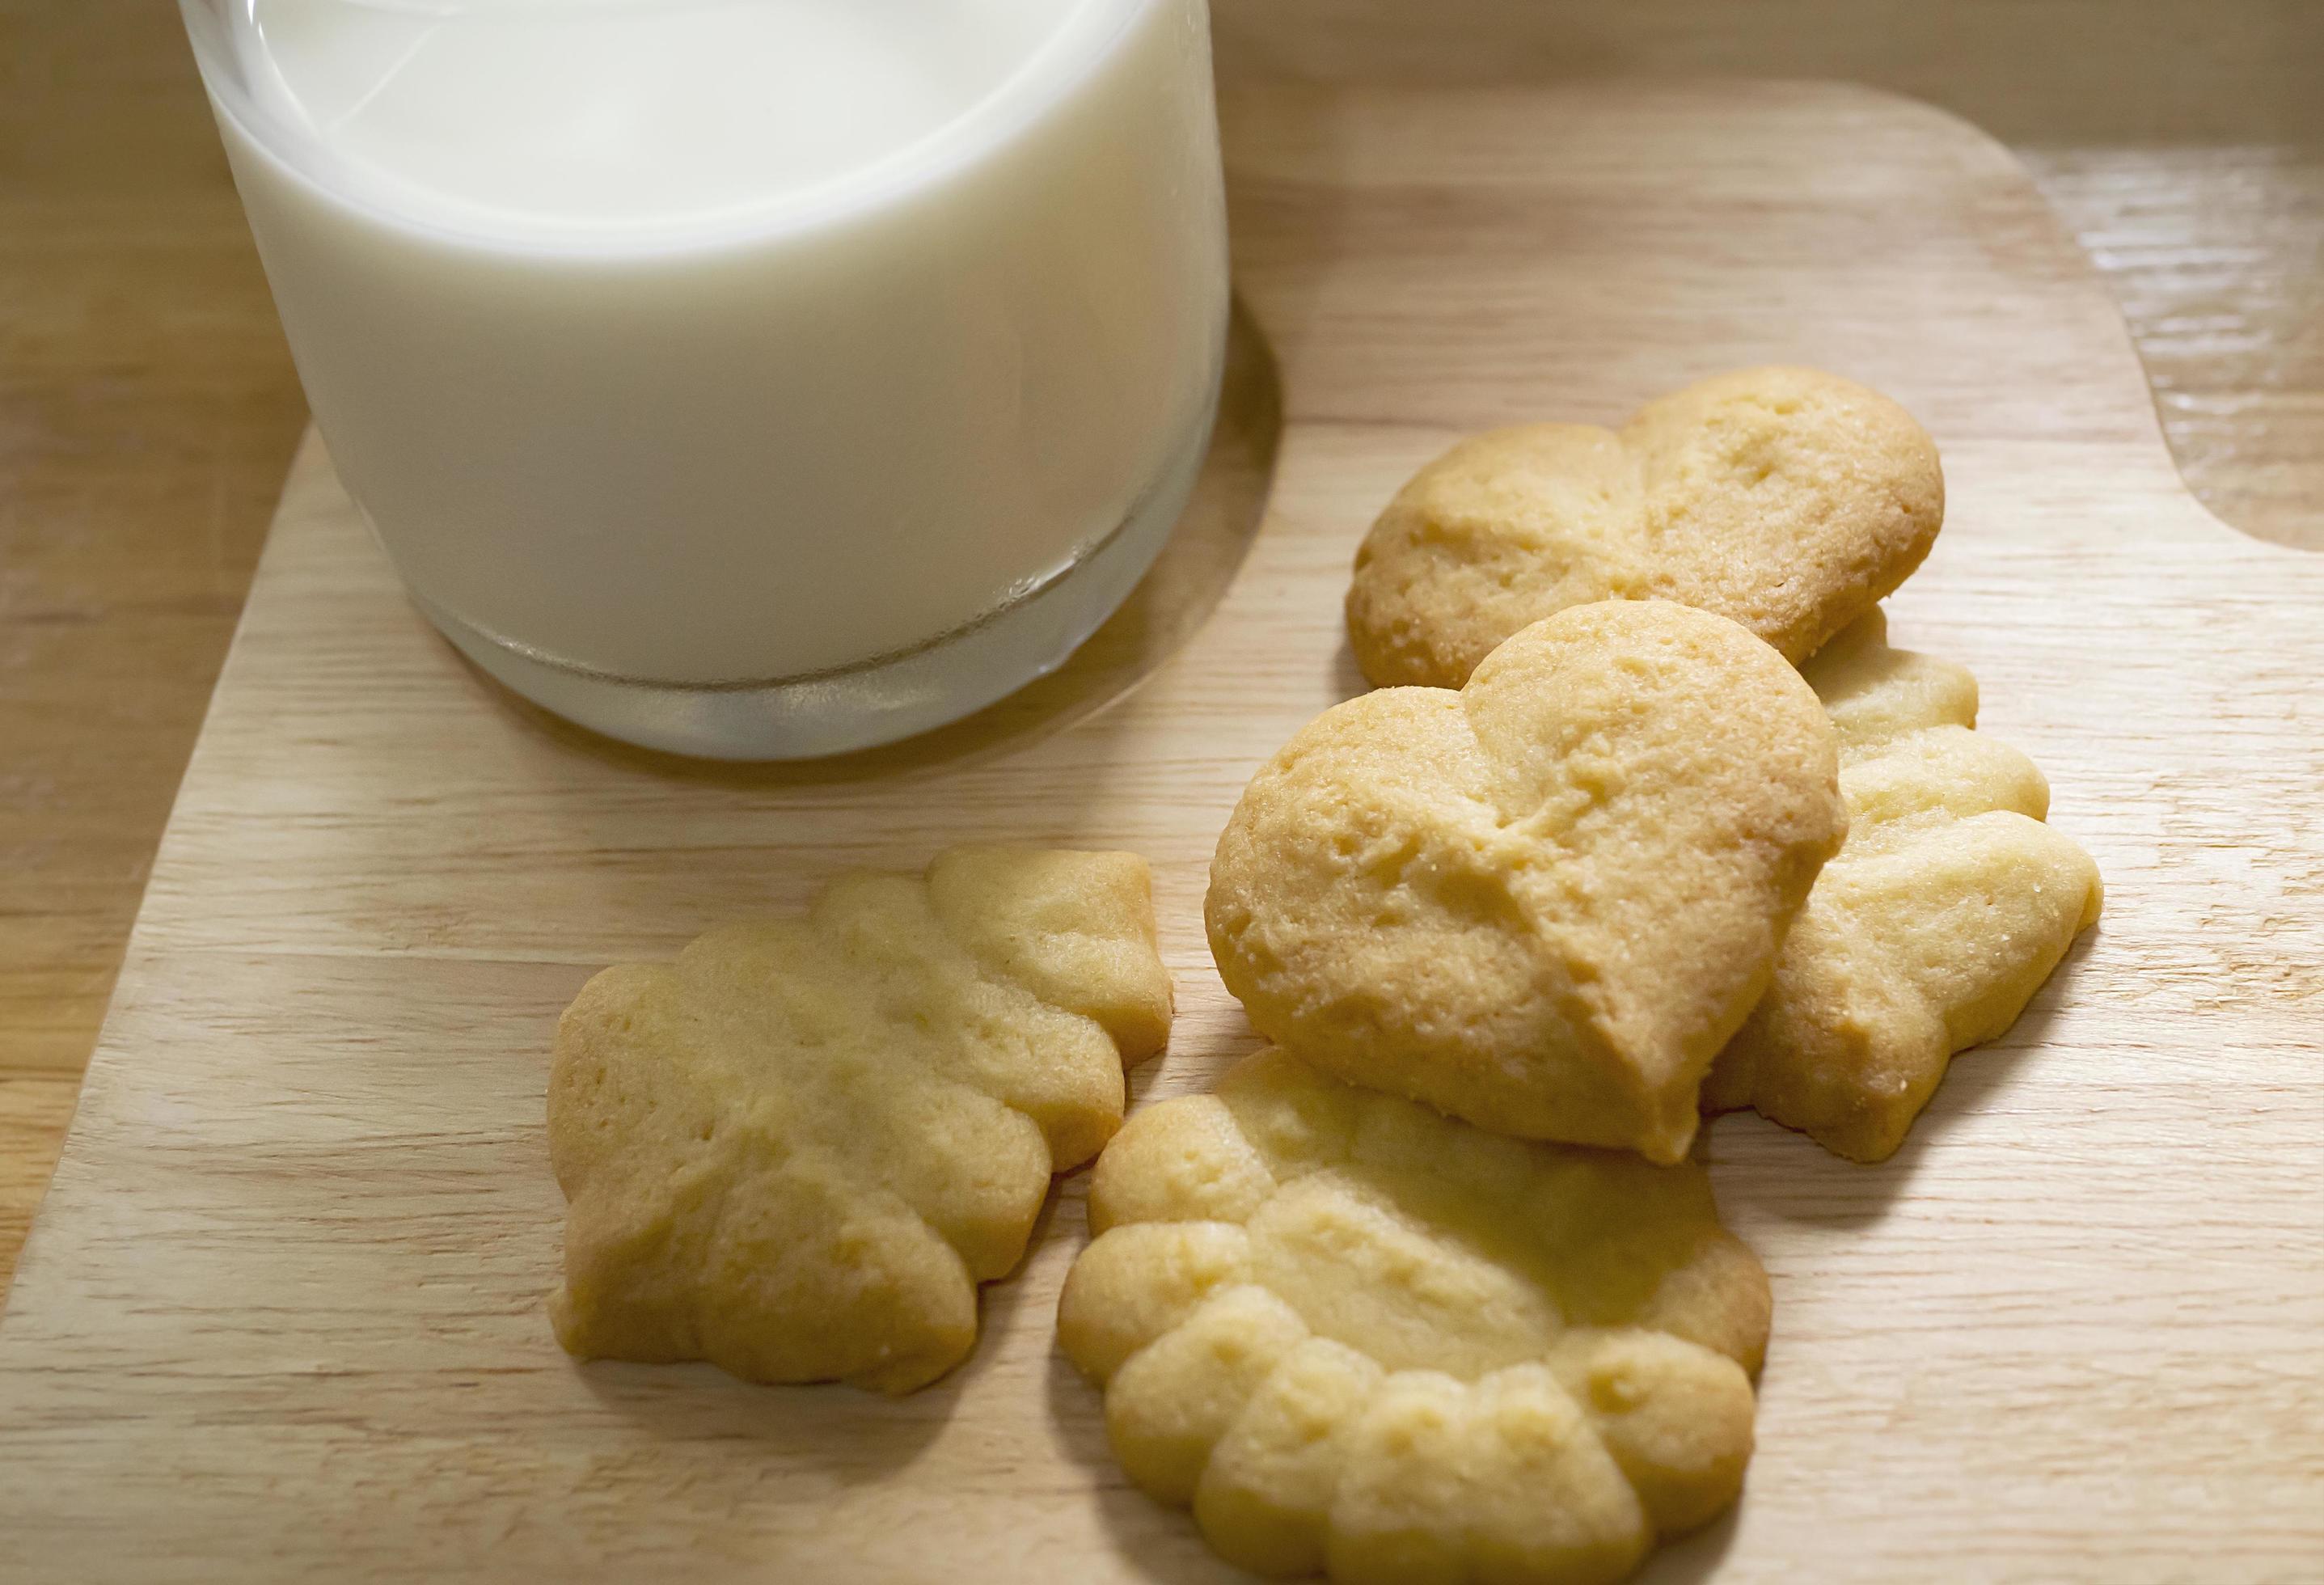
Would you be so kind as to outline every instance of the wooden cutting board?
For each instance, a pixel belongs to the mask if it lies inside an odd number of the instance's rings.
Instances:
[[[1067,1183],[1020,1276],[989,1291],[975,1357],[941,1386],[895,1404],[843,1388],[748,1389],[705,1368],[574,1367],[545,1323],[562,1211],[544,1151],[542,1093],[552,1018],[595,966],[669,953],[713,921],[792,905],[843,866],[917,866],[943,843],[990,836],[1131,847],[1149,854],[1183,1014],[1169,1054],[1136,1075],[1142,1096],[1195,1090],[1253,1041],[1207,961],[1198,908],[1213,836],[1249,772],[1305,718],[1360,687],[1337,625],[1347,559],[1369,519],[1404,475],[1461,429],[1532,417],[1613,420],[1655,392],[1726,366],[1779,359],[1827,365],[1897,394],[1941,442],[1952,502],[1935,556],[1891,605],[1896,640],[1969,662],[1985,682],[1985,724],[2050,771],[2056,823],[2098,855],[2108,910],[2007,1038],[1962,1060],[1896,1159],[1861,1168],[1748,1116],[1706,1131],[1722,1206],[1771,1269],[1778,1307],[1748,1492],[1736,1514],[1658,1559],[1652,1580],[2288,1579],[2324,1569],[2324,562],[2245,540],[2199,510],[2172,473],[2137,364],[2109,302],[2006,154],[1970,128],[1916,106],[1847,88],[1729,87],[1542,93],[1262,92],[1226,106],[1240,323],[1226,417],[1197,508],[1149,585],[1070,668],[976,720],[904,749],[796,769],[706,769],[610,748],[518,705],[462,666],[410,611],[311,441],[301,457],[164,844],[66,1154],[0,1326],[0,1573],[28,1580],[526,1578],[1179,1581],[1224,1578],[1185,1520],[1127,1488],[1105,1453],[1097,1398],[1052,1350],[1056,1285],[1084,1235],[1079,1184]]]

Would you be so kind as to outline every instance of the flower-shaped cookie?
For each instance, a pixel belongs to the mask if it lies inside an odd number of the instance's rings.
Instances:
[[[1727,619],[1665,602],[1609,602],[1563,612],[1508,640],[1461,690],[1389,688],[1341,704],[1305,726],[1251,781],[1221,837],[1213,865],[1205,919],[1218,970],[1260,1033],[1339,1077],[1405,1094],[1505,1133],[1637,1149],[1665,1163],[1682,1159],[1696,1129],[1701,1075],[1766,987],[1781,935],[1844,831],[1833,733],[1812,690],[1775,652]]]
[[[1191,1506],[1209,1544],[1232,1562],[1271,1575],[1326,1569],[1341,1581],[1491,1580],[1513,1584],[1616,1580],[1635,1566],[1657,1537],[1703,1524],[1733,1501],[1753,1448],[1754,1373],[1768,1336],[1770,1295],[1759,1263],[1718,1223],[1706,1176],[1697,1167],[1655,1167],[1630,1155],[1522,1142],[1480,1130],[1402,1099],[1344,1085],[1273,1049],[1240,1064],[1213,1093],[1151,1105],[1132,1119],[1099,1160],[1089,1202],[1095,1239],[1073,1267],[1059,1307],[1059,1341],[1078,1368],[1104,1386],[1108,1436],[1130,1479],[1160,1501]]]
[[[1975,731],[1978,685],[1964,668],[1886,645],[1885,617],[1876,610],[1817,655],[1803,671],[1829,710],[1841,743],[1841,786],[1851,821],[1843,851],[1826,866],[1784,943],[1771,989],[1714,1066],[1702,1093],[1709,1110],[1750,1107],[1850,1158],[1875,1162],[1893,1154],[1939,1083],[1953,1053],[2003,1034],[2101,908],[2102,884],[2094,862],[2072,841],[2046,825],[2048,785],[2025,755]]]
[[[1928,435],[1893,401],[1839,377],[1807,369],[1760,368],[1714,377],[1650,403],[1620,430],[1545,423],[1492,431],[1463,441],[1417,474],[1387,508],[1360,547],[1346,607],[1351,646],[1373,684],[1459,687],[1492,648],[1526,625],[1568,606],[1611,597],[1669,599],[1729,616],[1798,662],[1899,585],[1923,559],[1941,524],[1944,494],[1936,450]]]
[[[1172,994],[1157,953],[1147,864],[1133,854],[964,846],[939,855],[925,877],[857,874],[834,882],[803,919],[733,926],[706,933],[669,964],[619,964],[593,978],[560,1021],[549,1096],[550,1155],[568,1206],[563,1286],[550,1304],[559,1342],[576,1356],[653,1361],[705,1359],[755,1382],[841,1380],[898,1393],[927,1384],[965,1356],[976,1337],[976,1286],[1016,1265],[1054,1173],[1089,1159],[1120,1125],[1125,1066],[1157,1051],[1167,1037]]]

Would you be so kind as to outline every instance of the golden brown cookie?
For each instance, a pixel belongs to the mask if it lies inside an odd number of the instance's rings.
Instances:
[[[1089,1159],[1120,1125],[1125,1067],[1161,1048],[1169,1028],[1171,986],[1157,953],[1147,864],[1134,854],[961,846],[939,856],[924,877],[855,874],[833,882],[802,919],[730,926],[706,933],[669,964],[620,964],[593,978],[560,1021],[548,1101],[551,1160],[568,1202],[564,1286],[550,1303],[558,1341],[576,1356],[653,1361],[705,1359],[754,1382],[840,1380],[895,1393],[924,1386],[965,1356],[976,1337],[977,1286],[1016,1266],[1054,1173]]]
[[[1751,1107],[1849,1158],[1876,1162],[1894,1153],[1943,1076],[1951,1054],[2006,1032],[2102,904],[2102,884],[2094,862],[2072,841],[2043,824],[2050,795],[2043,775],[2023,753],[1976,732],[1977,682],[1964,668],[1886,645],[1885,617],[1876,610],[1826,648],[1803,669],[1838,730],[1850,828],[1843,850],[1826,866],[1784,943],[1770,991],[1715,1064],[1702,1093],[1707,1110]]]
[[[1508,1134],[1637,1149],[1661,1162],[1681,1160],[1695,1131],[1700,1077],[1766,987],[1780,936],[1844,831],[1832,731],[1812,691],[1775,651],[1728,620],[1666,602],[1611,602],[1569,610],[1523,631],[1489,657],[1462,690],[1390,688],[1341,704],[1305,727],[1250,782],[1218,843],[1205,913],[1219,972],[1261,1034],[1342,1078],[1401,1093]]]
[[[1207,1541],[1230,1562],[1268,1575],[1326,1570],[1340,1581],[1488,1580],[1516,1585],[1615,1580],[1633,1569],[1658,1537],[1704,1524],[1734,1500],[1753,1448],[1754,1374],[1768,1338],[1769,1287],[1757,1259],[1719,1224],[1706,1176],[1694,1166],[1655,1167],[1631,1155],[1527,1143],[1491,1134],[1400,1099],[1341,1083],[1275,1050],[1240,1064],[1213,1093],[1143,1109],[1100,1157],[1089,1198],[1094,1239],[1071,1270],[1059,1307],[1060,1345],[1104,1389],[1108,1438],[1130,1479],[1162,1502],[1190,1506]]]
[[[1746,369],[1707,380],[1648,404],[1618,432],[1590,426],[1538,424],[1491,431],[1463,441],[1414,476],[1382,513],[1360,548],[1347,603],[1348,632],[1362,671],[1376,686],[1459,687],[1493,647],[1526,625],[1569,606],[1609,598],[1668,598],[1730,617],[1798,663],[1895,588],[1923,560],[1942,522],[1943,485],[1933,441],[1901,407],[1874,391],[1812,369]]]

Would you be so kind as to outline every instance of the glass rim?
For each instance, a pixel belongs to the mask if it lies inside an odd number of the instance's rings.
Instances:
[[[205,90],[217,119],[231,125],[247,145],[318,198],[376,221],[447,242],[540,255],[641,255],[748,246],[852,221],[894,207],[1006,148],[1073,94],[1115,51],[1138,18],[1167,0],[1077,0],[1040,45],[963,111],[910,142],[843,173],[761,200],[634,225],[541,222],[501,228],[397,204],[392,180],[366,180],[354,168],[334,162],[318,140],[265,104],[247,80],[248,62],[232,34],[251,23],[254,0],[180,0],[180,10]],[[457,15],[463,0],[332,0],[339,4],[425,15]],[[558,5],[595,10],[645,9],[653,0],[556,0]],[[753,5],[761,0],[682,0],[690,10]]]

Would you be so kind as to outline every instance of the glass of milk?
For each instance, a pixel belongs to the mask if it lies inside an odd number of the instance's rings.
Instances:
[[[182,0],[189,30],[309,404],[341,476],[423,612],[474,662],[525,696],[595,730],[653,748],[732,759],[817,755],[895,739],[966,714],[1059,664],[1128,594],[1165,540],[1198,470],[1218,396],[1228,294],[1222,188],[1204,0]]]

